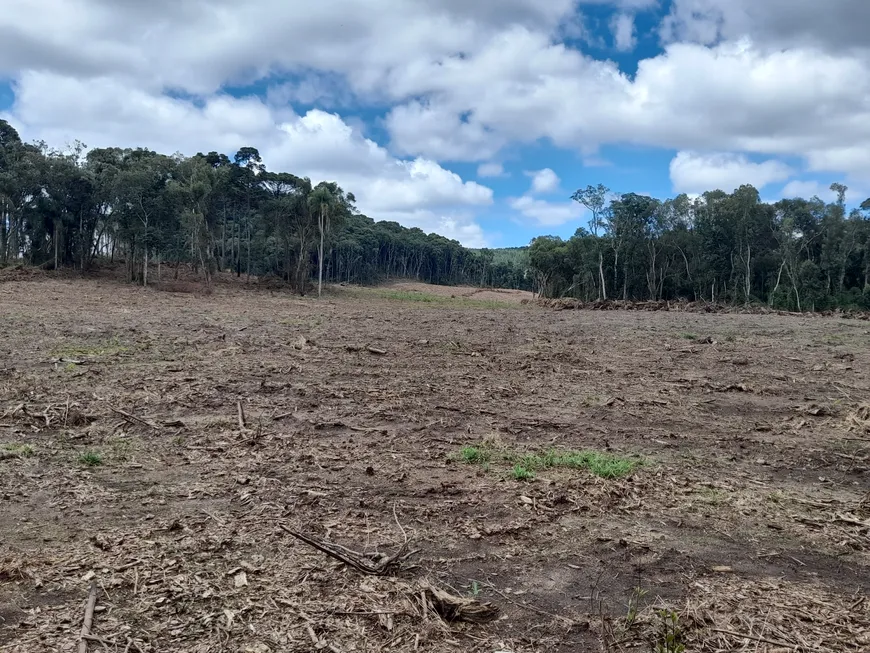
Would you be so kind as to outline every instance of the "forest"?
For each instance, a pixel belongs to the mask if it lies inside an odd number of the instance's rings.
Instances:
[[[125,261],[128,281],[148,285],[167,266],[177,274],[179,264],[189,264],[209,284],[216,270],[231,271],[240,276],[277,277],[304,294],[316,281],[371,284],[385,277],[405,277],[438,284],[470,284],[496,287],[531,288],[532,279],[517,257],[497,257],[496,250],[469,250],[456,241],[391,222],[376,222],[357,211],[353,194],[330,182],[312,183],[310,179],[267,170],[257,149],[242,147],[232,158],[215,152],[188,157],[163,155],[146,149],[101,148],[88,150],[79,142],[66,151],[51,150],[45,143],[25,144],[11,125],[0,119],[0,267],[21,263],[49,268],[70,267],[86,271],[100,259]]]
[[[761,201],[758,189],[745,184],[730,194],[715,189],[691,200],[686,194],[664,201],[633,193],[615,195],[601,185],[578,190],[571,198],[587,207],[591,216],[590,230],[581,228],[568,240],[550,236],[535,238],[528,251],[537,291],[546,297],[570,296],[585,300],[682,300],[728,303],[762,303],[781,309],[801,311],[870,307],[870,199],[847,214],[844,184],[831,184],[836,200],[828,204],[817,197],[784,199],[772,204]]]
[[[835,200],[827,203],[817,197],[784,199],[773,204],[762,202],[758,190],[746,184],[730,194],[716,189],[693,199],[684,194],[664,201],[635,193],[617,194],[600,184],[578,190],[571,198],[587,208],[590,224],[566,240],[552,235],[535,238],[527,248],[472,250],[442,236],[390,222],[377,222],[358,211],[352,189],[267,169],[257,149],[245,146],[232,157],[218,153],[167,156],[145,149],[104,148],[87,150],[81,142],[61,152],[41,143],[24,143],[12,126],[0,119],[0,266],[22,263],[46,267],[88,269],[100,258],[125,262],[128,281],[146,285],[165,274],[176,274],[180,264],[190,265],[208,284],[217,270],[280,279],[302,294],[324,281],[369,284],[394,276],[432,283],[534,290],[540,297],[572,297],[584,300],[679,300],[765,304],[782,309],[802,311],[870,307],[870,199],[847,213],[844,184],[831,184]]]

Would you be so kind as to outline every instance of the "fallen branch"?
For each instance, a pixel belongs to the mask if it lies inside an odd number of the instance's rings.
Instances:
[[[377,355],[386,355],[388,351],[371,346],[367,346],[366,349],[371,353]]]
[[[435,586],[427,580],[418,581],[420,589],[420,598],[424,611],[433,611],[447,622],[462,621],[472,623],[486,623],[497,618],[499,614],[499,608],[489,603],[482,603],[474,598],[457,596]]]
[[[773,640],[765,638],[722,629],[711,629],[715,632],[727,635],[734,637],[746,639],[784,648],[788,649],[795,648],[795,645],[786,643],[781,641]]]
[[[114,407],[110,405],[109,408],[114,412],[120,415],[129,421],[142,424],[154,430],[158,430],[157,426],[145,420],[120,409]]]
[[[365,574],[383,576],[400,563],[418,552],[418,550],[408,551],[409,538],[405,530],[399,522],[394,508],[394,517],[398,526],[402,533],[404,541],[400,548],[395,554],[390,556],[377,552],[369,556],[336,544],[324,541],[293,530],[282,524],[279,524],[280,528],[294,537],[327,555]]]
[[[239,428],[242,430],[246,430],[246,422],[244,410],[241,400],[237,400],[237,412]]]
[[[91,629],[93,621],[93,616],[96,604],[97,596],[97,584],[94,580],[90,585],[90,590],[85,612],[79,645],[79,653],[87,653],[88,645],[88,639],[91,634]]]

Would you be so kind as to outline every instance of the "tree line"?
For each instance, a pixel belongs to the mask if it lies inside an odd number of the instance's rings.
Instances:
[[[546,297],[573,297],[585,300],[701,300],[726,303],[763,303],[785,310],[824,310],[836,308],[870,308],[870,199],[859,208],[846,212],[846,185],[832,184],[835,200],[827,203],[817,197],[784,199],[774,203],[763,203],[756,188],[745,184],[730,194],[717,189],[693,199],[684,194],[664,201],[636,193],[614,194],[601,184],[577,190],[571,198],[587,208],[591,217],[588,230],[581,227],[569,240],[546,235],[533,240],[529,248],[529,261],[537,292]]]
[[[496,250],[469,250],[456,241],[391,222],[376,222],[357,211],[354,195],[333,182],[312,183],[309,178],[267,170],[257,148],[242,147],[232,158],[216,152],[191,156],[168,156],[146,149],[101,148],[88,151],[80,142],[65,151],[52,150],[45,143],[25,144],[12,126],[0,119],[0,267],[23,262],[48,268],[74,267],[85,271],[101,259],[125,262],[128,281],[148,286],[167,264],[177,272],[180,265],[190,265],[208,284],[217,270],[234,272],[238,276],[277,277],[301,293],[327,282],[372,283],[386,276],[399,276],[439,284],[464,284],[531,289],[532,280],[522,259],[498,257]]]

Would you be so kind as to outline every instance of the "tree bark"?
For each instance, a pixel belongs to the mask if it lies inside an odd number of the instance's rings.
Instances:
[[[319,254],[318,289],[318,298],[320,298],[322,294],[323,259],[324,231],[324,221],[323,210],[322,207],[319,221],[320,233]]]
[[[601,291],[602,299],[606,301],[607,300],[607,296],[605,278],[603,268],[603,252],[602,253],[599,248],[599,272],[601,287]]]

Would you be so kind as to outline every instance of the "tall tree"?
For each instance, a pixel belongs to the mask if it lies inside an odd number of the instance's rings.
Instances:
[[[593,236],[597,239],[599,235],[599,229],[604,228],[606,220],[605,216],[607,211],[606,202],[610,190],[601,183],[596,186],[589,185],[584,189],[579,189],[572,195],[571,199],[585,206],[592,214],[590,224]],[[598,243],[599,272],[601,299],[607,300],[607,293],[604,272],[603,250],[600,243]]]

